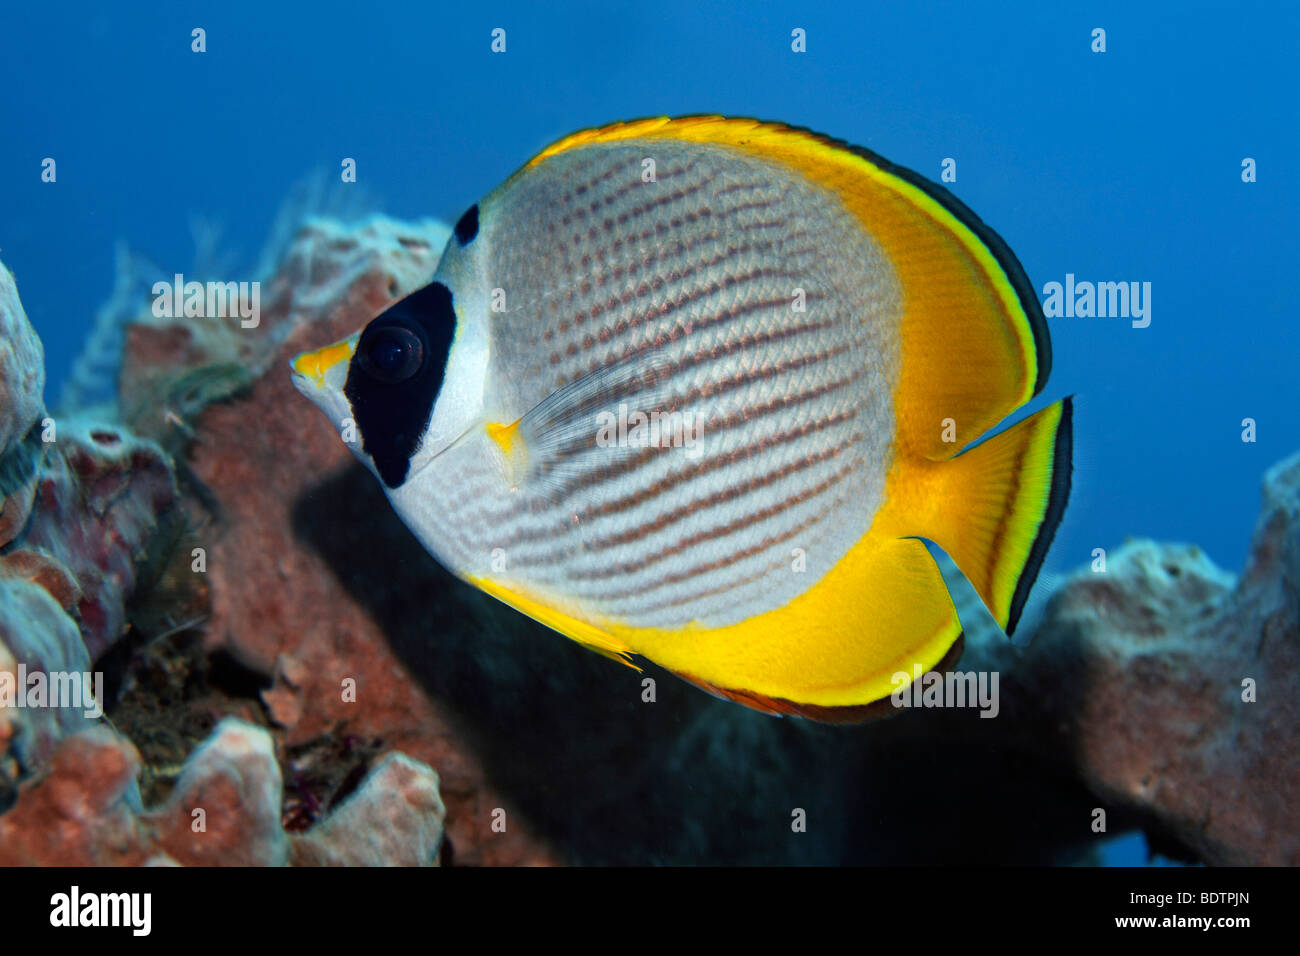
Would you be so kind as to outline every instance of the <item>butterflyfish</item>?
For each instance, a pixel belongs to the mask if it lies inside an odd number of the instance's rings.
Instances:
[[[647,659],[712,693],[772,713],[850,722],[874,713],[906,677],[940,666],[960,648],[962,625],[926,541],[948,554],[1007,634],[1013,631],[1067,502],[1071,467],[1071,403],[1064,398],[1006,428],[1004,421],[1043,390],[1052,361],[1048,330],[1033,287],[1007,244],[946,189],[873,153],[805,130],[746,118],[653,118],[581,131],[549,146],[459,218],[431,282],[387,308],[352,337],[293,360],[296,387],[324,411],[381,483],[394,509],[429,552],[460,578],[588,648],[627,663]]]

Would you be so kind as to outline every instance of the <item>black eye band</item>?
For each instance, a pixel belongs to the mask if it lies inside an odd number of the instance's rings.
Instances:
[[[426,432],[442,385],[456,328],[456,316],[450,289],[440,282],[433,282],[389,307],[366,327],[358,342],[344,388],[366,454],[370,456],[383,482],[392,489],[405,482],[411,456],[418,450]]]

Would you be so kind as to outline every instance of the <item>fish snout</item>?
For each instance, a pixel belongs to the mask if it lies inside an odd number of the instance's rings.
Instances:
[[[352,418],[350,404],[344,392],[350,365],[361,333],[312,351],[302,353],[290,362],[291,380],[295,388],[321,410],[342,434]]]
[[[348,369],[361,333],[356,334],[313,351],[301,353],[290,362],[292,379],[300,392],[312,398],[312,390],[333,389],[341,391],[346,380]]]

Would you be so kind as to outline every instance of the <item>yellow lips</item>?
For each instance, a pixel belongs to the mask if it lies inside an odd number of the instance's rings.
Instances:
[[[302,353],[292,361],[292,370],[308,378],[318,387],[324,385],[324,378],[330,369],[342,362],[350,361],[355,349],[357,337],[353,336],[311,352]]]

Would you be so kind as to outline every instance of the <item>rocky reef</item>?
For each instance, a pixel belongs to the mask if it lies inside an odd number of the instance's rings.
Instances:
[[[141,770],[140,754],[123,736],[102,725],[71,735],[55,752],[45,773],[32,783],[12,810],[0,817],[0,859],[7,865],[369,865],[437,864],[444,816],[436,772],[397,753],[381,759],[361,784],[323,822],[304,833],[287,834],[282,819],[282,784],[280,767],[271,735],[264,729],[228,717],[186,761],[172,795],[159,806],[143,810],[137,783]]]
[[[1089,859],[1103,839],[1139,827],[1160,851],[1209,863],[1299,863],[1300,455],[1269,471],[1249,565],[1238,580],[1192,547],[1134,541],[1061,583],[1027,646],[972,624],[959,668],[1000,675],[997,719],[966,709],[916,709],[852,729],[770,718],[709,697],[651,666],[641,675],[590,654],[452,578],[421,550],[331,428],[291,389],[286,364],[296,352],[345,336],[433,274],[447,228],[375,217],[350,227],[319,219],[302,226],[263,283],[261,320],[254,329],[208,319],[156,320],[146,309],[126,328],[116,416],[109,421],[45,412],[41,345],[23,314],[11,276],[0,268],[0,672],[102,671],[104,719],[77,708],[0,708],[0,863],[393,864],[1074,862]]]
[[[42,347],[23,311],[11,274],[0,266],[0,325],[4,332],[0,368],[0,386],[6,390],[0,406],[0,495],[0,669],[16,678],[19,666],[33,673],[89,672],[91,662],[110,648],[125,628],[125,599],[137,584],[137,564],[159,528],[159,519],[177,499],[170,467],[159,448],[111,424],[95,424],[76,419],[58,420],[45,416],[42,395],[44,376]],[[61,737],[80,726],[92,705],[79,694],[76,706],[0,707],[0,790],[10,790],[18,776],[43,763]]]
[[[972,646],[962,666],[1002,670],[1003,716],[1027,747],[1085,782],[1100,806],[1137,822],[1161,844],[1171,844],[1193,859],[1222,865],[1300,865],[1300,596],[1300,455],[1294,455],[1265,474],[1262,505],[1247,566],[1239,580],[1218,568],[1196,547],[1133,540],[1111,555],[1104,572],[1085,568],[1064,581],[1031,645],[1022,651],[992,640]]]

